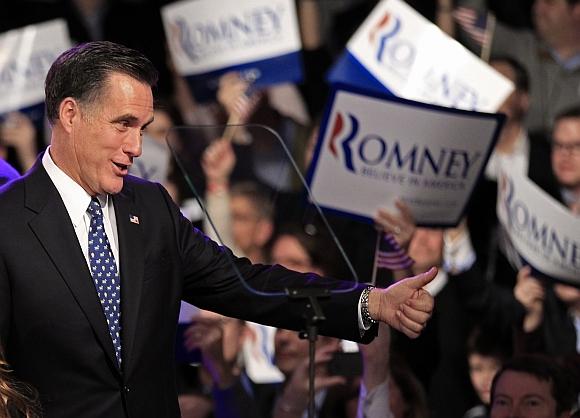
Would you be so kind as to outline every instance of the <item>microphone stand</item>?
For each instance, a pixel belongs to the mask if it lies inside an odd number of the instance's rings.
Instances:
[[[308,406],[308,418],[314,418],[316,413],[315,402],[315,389],[314,385],[315,373],[315,344],[318,334],[318,324],[326,319],[319,303],[319,298],[327,298],[331,295],[329,289],[317,288],[307,287],[309,288],[286,288],[286,294],[291,299],[302,299],[306,304],[306,308],[304,314],[306,329],[300,332],[300,338],[308,339],[309,343],[309,369],[308,373],[309,379]]]

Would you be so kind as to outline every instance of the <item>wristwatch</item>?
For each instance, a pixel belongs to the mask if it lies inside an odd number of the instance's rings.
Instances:
[[[363,325],[367,329],[378,322],[378,321],[372,318],[369,311],[369,295],[372,290],[375,286],[367,286],[361,294],[361,313]]]

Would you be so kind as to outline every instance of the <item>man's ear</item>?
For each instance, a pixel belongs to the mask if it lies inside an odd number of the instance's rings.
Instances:
[[[61,101],[59,108],[59,122],[63,128],[67,133],[71,133],[73,126],[73,122],[81,116],[80,112],[80,108],[79,104],[76,99],[71,97],[67,97]]]
[[[530,98],[528,93],[526,92],[521,92],[520,94],[519,92],[520,109],[522,110],[524,118],[527,113],[529,109],[530,103]]]

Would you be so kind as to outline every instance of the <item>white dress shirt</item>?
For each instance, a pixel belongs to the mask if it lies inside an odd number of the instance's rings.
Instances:
[[[87,209],[91,200],[91,196],[77,183],[55,164],[50,155],[50,145],[43,156],[42,163],[50,178],[60,195],[66,208],[76,234],[85,259],[90,271],[90,262],[88,252],[88,235],[90,227],[91,216],[88,214]],[[109,240],[110,246],[114,256],[118,271],[120,272],[119,263],[118,239],[115,213],[112,198],[108,195],[103,196],[99,195],[98,198],[102,208],[105,231]]]
[[[443,267],[444,271],[451,273],[455,275],[462,273],[470,269],[476,261],[476,255],[472,245],[469,230],[466,228],[461,230],[461,233],[453,238],[450,235],[446,230],[444,234],[443,263]]]
[[[485,169],[485,176],[487,179],[497,181],[502,166],[515,167],[526,176],[528,171],[530,147],[528,134],[525,130],[521,130],[515,142],[513,151],[509,154],[501,153],[494,149],[492,153]]]

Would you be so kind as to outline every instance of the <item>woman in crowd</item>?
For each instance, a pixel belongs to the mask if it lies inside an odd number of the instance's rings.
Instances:
[[[0,418],[36,418],[40,416],[38,407],[33,389],[23,384],[16,382],[10,375],[10,370],[0,350]]]

